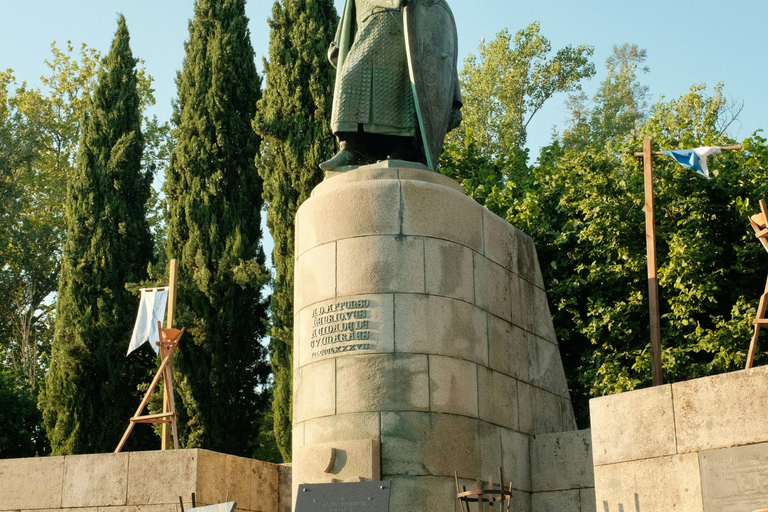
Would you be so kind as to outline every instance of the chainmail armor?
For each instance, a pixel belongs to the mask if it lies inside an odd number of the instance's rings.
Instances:
[[[339,82],[334,95],[332,126],[333,132],[356,132],[360,123],[366,132],[392,135],[415,136],[416,114],[408,70],[403,29],[403,17],[400,11],[378,7],[373,0],[355,0],[357,31],[355,38],[342,68]]]

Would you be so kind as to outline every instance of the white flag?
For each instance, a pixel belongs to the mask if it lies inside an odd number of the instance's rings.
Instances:
[[[140,303],[136,321],[127,353],[128,355],[142,344],[148,340],[153,341],[159,341],[159,335],[157,321],[163,321],[166,308],[168,293],[168,287],[157,289],[142,289]],[[154,343],[149,343],[155,352],[159,353],[159,347]]]

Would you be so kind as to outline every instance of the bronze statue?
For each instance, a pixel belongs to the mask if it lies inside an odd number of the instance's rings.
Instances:
[[[347,165],[361,165],[389,158],[425,163],[435,171],[445,133],[459,125],[461,102],[457,71],[457,36],[453,16],[445,0],[346,0],[334,41],[329,50],[329,58],[337,70],[331,124],[332,130],[340,142],[340,151],[330,160],[320,165],[323,170],[330,170]]]

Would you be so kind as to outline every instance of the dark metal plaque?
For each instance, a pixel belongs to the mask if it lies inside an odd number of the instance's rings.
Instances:
[[[740,512],[768,508],[768,443],[699,452],[699,458],[704,512]]]
[[[303,484],[299,486],[295,512],[388,512],[390,491],[390,481],[375,481],[373,482],[355,482],[316,484]]]

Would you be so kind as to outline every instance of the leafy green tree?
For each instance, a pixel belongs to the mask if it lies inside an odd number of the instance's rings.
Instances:
[[[20,381],[14,377],[10,371],[0,369],[0,458],[19,458],[45,455],[49,450],[41,415],[37,407],[37,401],[34,394],[27,386],[24,378]]]
[[[648,316],[642,161],[633,155],[641,148],[640,138],[649,137],[657,148],[669,149],[734,143],[722,130],[729,113],[719,85],[711,96],[700,85],[679,99],[656,103],[646,121],[637,126],[636,136],[630,129],[607,143],[575,144],[582,149],[564,149],[557,141],[542,151],[538,165],[532,168],[533,184],[523,196],[497,187],[486,202],[535,239],[548,289],[552,313],[580,425],[588,424],[588,398],[649,386],[651,380]],[[714,178],[708,181],[666,157],[654,159],[659,280],[661,301],[664,381],[672,382],[743,368],[751,334],[751,323],[764,276],[758,273],[766,257],[748,225],[747,215],[757,209],[755,200],[768,195],[767,175],[768,151],[765,139],[756,135],[744,141],[744,151],[726,153],[709,161]]]
[[[125,288],[125,283],[143,280],[152,257],[152,241],[146,218],[147,202],[150,196],[152,173],[142,169],[143,137],[141,130],[142,119],[136,65],[129,44],[129,36],[124,17],[120,16],[111,49],[98,76],[92,97],[87,100],[76,167],[67,189],[67,234],[59,286],[58,309],[50,368],[40,401],[53,454],[101,452],[113,450],[141,396],[137,387],[148,379],[154,364],[154,353],[145,349],[127,359],[124,354],[131,331],[138,301]],[[151,432],[130,438],[133,447],[149,446]]]
[[[468,56],[460,76],[464,103],[462,127],[449,136],[449,140],[463,140],[467,144],[473,141],[482,152],[498,156],[509,154],[512,149],[525,147],[527,128],[533,117],[555,93],[580,91],[580,80],[594,76],[595,67],[588,59],[594,53],[591,46],[581,45],[574,48],[569,45],[550,56],[551,44],[540,32],[540,25],[536,21],[512,36],[507,29],[502,30],[490,43],[481,42],[479,49],[479,59],[473,55]]]
[[[201,447],[238,455],[250,456],[258,435],[259,420],[269,398],[258,390],[265,385],[269,372],[262,340],[265,334],[267,306],[261,290],[270,280],[261,243],[262,181],[254,164],[260,141],[251,125],[261,93],[244,8],[244,0],[199,0],[195,3],[183,67],[177,78],[178,97],[173,114],[175,144],[164,184],[168,207],[167,257],[180,259],[177,325],[188,330],[177,357],[178,382],[183,408],[180,434],[185,447]]]
[[[642,65],[647,57],[647,52],[633,44],[626,44],[613,46],[612,55],[606,60],[607,76],[600,86],[592,101],[593,106],[587,105],[586,94],[571,95],[566,103],[572,114],[569,128],[563,133],[563,147],[571,149],[582,149],[588,145],[602,146],[630,134],[636,137],[639,124],[645,117],[647,106],[648,87],[638,82],[637,71],[648,72],[648,67]]]
[[[73,47],[69,45],[66,53],[60,50],[54,44],[52,48],[54,58],[47,62],[52,75],[41,78],[49,93],[28,89],[24,83],[11,94],[7,88],[16,81],[9,71],[2,74],[3,126],[0,138],[4,147],[0,158],[4,184],[0,206],[3,213],[0,223],[0,257],[5,264],[0,271],[0,292],[6,299],[0,307],[0,346],[3,350],[5,366],[26,376],[29,388],[35,392],[45,369],[52,335],[53,307],[46,300],[56,289],[65,228],[64,209],[66,182],[72,171],[72,164],[83,112],[83,97],[90,92],[99,54],[82,46],[79,60],[72,57]]]
[[[274,379],[272,410],[275,436],[284,461],[291,461],[291,419],[293,336],[294,221],[297,208],[309,197],[311,191],[324,177],[318,165],[333,156],[335,143],[329,124],[335,73],[326,55],[338,19],[332,0],[279,0],[274,3],[271,20],[270,60],[264,62],[267,85],[253,123],[254,128],[262,138],[261,154],[257,158],[257,165],[264,182],[264,198],[268,205],[267,224],[274,240],[273,261],[276,273],[271,301],[270,358]]]

